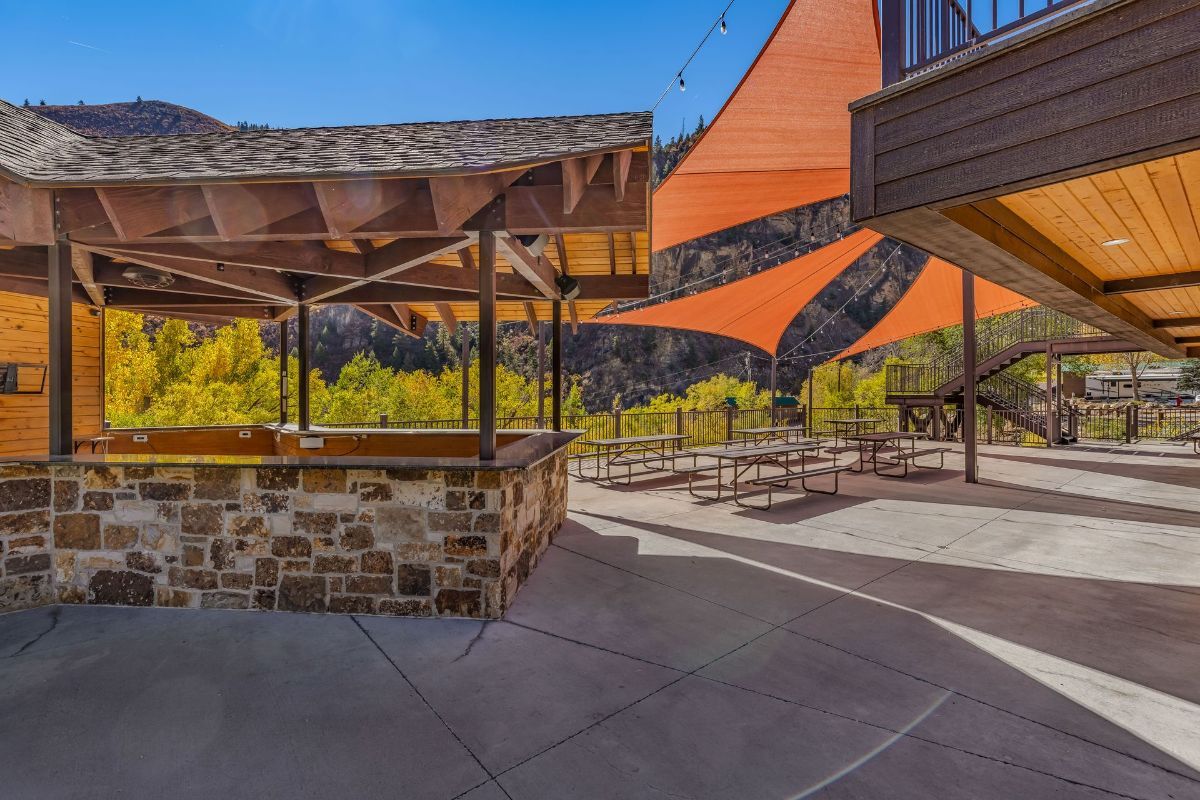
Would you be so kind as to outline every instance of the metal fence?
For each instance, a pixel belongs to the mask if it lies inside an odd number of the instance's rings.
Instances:
[[[737,438],[736,430],[772,426],[772,414],[769,408],[716,410],[629,411],[563,415],[563,429],[584,431],[584,435],[569,447],[572,454],[590,451],[577,442],[584,440],[671,434],[689,436],[687,446],[709,445]],[[1064,409],[1060,429],[1083,439],[1122,441],[1142,439],[1172,439],[1200,431],[1200,408],[1140,407],[1124,406]],[[980,443],[1022,446],[1045,446],[1045,438],[1028,428],[1044,429],[1045,412],[995,410],[979,407],[977,414],[977,433]],[[876,420],[878,430],[901,430],[900,407],[888,404],[884,406],[819,407],[812,409],[811,430],[815,435],[832,435],[835,420],[863,419]],[[348,423],[318,423],[321,427],[336,428],[435,430],[478,429],[478,419],[463,419],[393,420],[382,414],[378,420]],[[940,410],[939,438],[950,441],[962,441],[962,410],[948,405]],[[500,417],[498,429],[535,429],[549,427],[549,417],[540,421],[536,416]],[[933,415],[925,409],[913,409],[907,423],[907,429],[934,435]],[[796,424],[809,427],[805,408],[785,416],[783,410],[776,411],[776,424]]]

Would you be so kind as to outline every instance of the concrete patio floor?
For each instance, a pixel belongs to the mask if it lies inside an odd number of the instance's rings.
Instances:
[[[1200,460],[1179,448],[1143,445],[1050,450],[983,447],[981,486],[963,485],[960,456],[901,481],[850,475],[836,497],[787,495],[771,513],[694,500],[677,479],[646,477],[625,488],[574,481],[570,518],[503,622],[481,622],[219,611],[54,606],[0,616],[0,796],[11,798],[569,798],[1200,798]]]

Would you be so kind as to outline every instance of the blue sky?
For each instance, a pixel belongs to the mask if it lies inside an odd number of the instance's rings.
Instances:
[[[227,122],[247,120],[281,127],[607,112],[649,108],[729,0],[439,0],[210,0],[199,2],[61,0],[53,3],[0,0],[0,19],[10,32],[0,56],[0,97],[11,102],[96,103],[131,100],[138,95],[188,105]],[[752,61],[787,4],[787,0],[736,0],[728,16],[729,35],[714,34],[687,72],[687,93],[672,90],[657,110],[656,127],[664,136],[695,124],[698,115],[712,118]]]

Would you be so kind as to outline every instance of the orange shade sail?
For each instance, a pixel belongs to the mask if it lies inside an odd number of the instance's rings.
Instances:
[[[918,277],[896,304],[877,324],[852,345],[832,360],[841,360],[875,348],[921,334],[961,324],[963,300],[961,269],[941,259],[930,258]],[[983,318],[1039,304],[1007,289],[980,278],[975,278],[975,302],[977,318]]]
[[[883,238],[880,234],[864,229],[789,262],[726,285],[668,302],[599,318],[589,321],[599,324],[637,325],[690,330],[738,339],[774,355],[787,328],[808,303],[837,276]]]
[[[880,89],[880,63],[874,0],[835,2],[827,0],[792,0],[772,35],[723,108],[675,170],[654,193],[653,247],[656,251],[763,216],[845,194],[849,189],[850,141],[849,103]]]

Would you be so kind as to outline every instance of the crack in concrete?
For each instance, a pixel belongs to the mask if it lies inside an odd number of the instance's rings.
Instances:
[[[61,615],[61,606],[56,605],[51,607],[50,615],[51,619],[50,626],[46,629],[39,633],[20,647],[17,651],[8,657],[13,658],[20,656],[46,636],[54,631],[57,627],[59,623]]]
[[[472,639],[470,640],[465,649],[460,655],[453,659],[451,663],[456,663],[469,655],[477,642],[479,642],[490,621],[482,622],[478,631]]]

